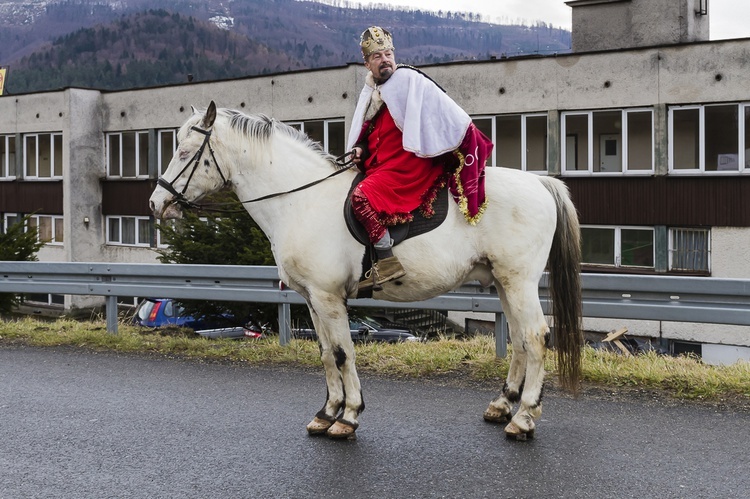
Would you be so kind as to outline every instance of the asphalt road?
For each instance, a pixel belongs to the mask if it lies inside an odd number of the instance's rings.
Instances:
[[[362,376],[367,409],[361,417],[357,440],[340,442],[306,435],[305,425],[322,405],[325,395],[323,375],[293,368],[263,368],[56,348],[0,347],[0,498],[190,498],[305,498],[309,497],[380,498],[438,497],[541,498],[633,498],[738,498],[750,495],[750,414],[686,405],[664,405],[651,399],[611,400],[600,397],[569,398],[551,393],[545,396],[545,410],[532,442],[507,442],[500,427],[483,422],[481,415],[494,392],[482,387],[415,381],[398,381]]]

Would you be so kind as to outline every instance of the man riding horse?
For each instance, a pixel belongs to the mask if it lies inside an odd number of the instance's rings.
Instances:
[[[359,290],[372,288],[405,275],[405,270],[391,251],[393,244],[388,227],[412,220],[411,212],[418,209],[428,218],[433,212],[432,205],[438,191],[447,184],[467,221],[475,225],[480,219],[486,204],[484,185],[484,165],[494,145],[476,128],[468,114],[428,77],[414,68],[396,64],[392,36],[387,30],[373,25],[362,33],[360,42],[365,67],[369,70],[357,106],[350,131],[348,148],[353,152],[353,160],[365,174],[365,178],[352,192],[351,201],[354,214],[366,229],[376,257],[370,276],[359,283]]]

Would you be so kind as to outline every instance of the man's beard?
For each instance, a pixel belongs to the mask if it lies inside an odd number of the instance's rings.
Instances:
[[[379,69],[379,77],[375,79],[376,83],[381,84],[388,80],[392,75],[394,71],[392,66],[388,65]]]

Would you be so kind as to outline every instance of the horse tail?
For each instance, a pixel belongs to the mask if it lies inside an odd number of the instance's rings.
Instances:
[[[580,229],[577,212],[570,197],[567,187],[562,181],[549,177],[539,177],[556,202],[557,223],[548,261],[550,298],[552,303],[554,326],[554,344],[556,349],[559,377],[562,387],[573,392],[577,392],[581,372],[583,337],[582,328],[582,310],[580,269],[581,261],[581,242]]]

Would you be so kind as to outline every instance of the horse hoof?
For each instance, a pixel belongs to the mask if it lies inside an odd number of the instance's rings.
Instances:
[[[307,430],[308,434],[313,435],[320,435],[326,433],[328,429],[332,426],[334,422],[325,420],[320,418],[316,416],[307,426]]]
[[[483,414],[483,419],[488,422],[492,423],[503,424],[508,423],[511,419],[510,413],[502,413],[496,409],[489,407]]]
[[[528,439],[534,439],[534,428],[525,431],[511,421],[504,429],[505,433],[507,439],[519,441],[525,441]]]
[[[326,435],[330,438],[340,440],[340,439],[355,440],[357,436],[355,432],[358,427],[358,424],[349,422],[340,418],[326,431]]]

